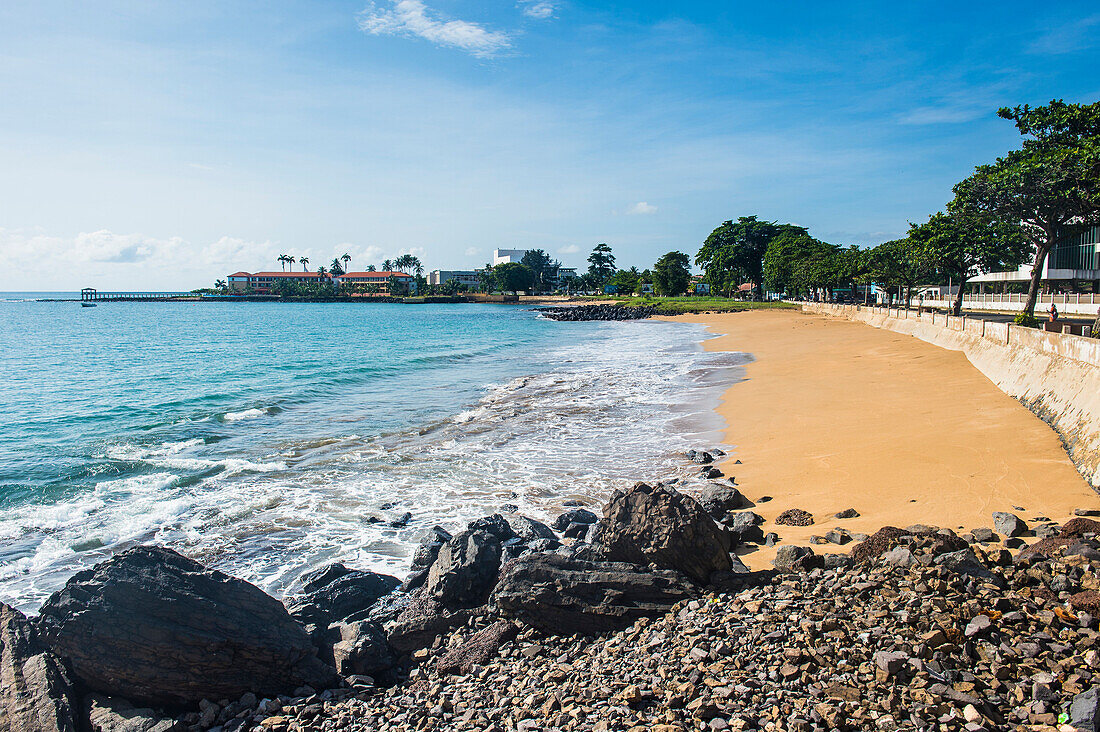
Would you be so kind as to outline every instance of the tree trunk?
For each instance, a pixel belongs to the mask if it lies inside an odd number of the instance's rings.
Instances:
[[[957,317],[961,315],[961,311],[963,298],[964,288],[967,278],[960,276],[959,288],[952,306],[952,314]]]
[[[1055,242],[1054,228],[1045,231],[1044,243],[1038,247],[1035,265],[1032,270],[1027,299],[1024,311],[1030,318],[1034,319],[1034,313],[1039,293],[1045,262]]]

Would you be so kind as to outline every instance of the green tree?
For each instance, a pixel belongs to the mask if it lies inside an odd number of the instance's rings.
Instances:
[[[640,273],[635,266],[628,270],[617,270],[606,283],[615,286],[618,294],[627,295],[634,293],[638,289]]]
[[[652,272],[653,282],[658,294],[666,296],[675,296],[685,293],[691,280],[690,259],[687,254],[677,251],[671,251],[659,258],[655,264]]]
[[[387,259],[382,262],[382,272],[388,272],[393,271],[395,265],[393,261]]]
[[[495,273],[491,264],[486,263],[483,269],[477,271],[479,283],[479,289],[483,292],[490,294],[494,291],[497,283]]]
[[[819,255],[831,255],[835,253],[836,247],[820,242],[809,235],[805,228],[788,225],[780,228],[776,235],[767,245],[761,269],[764,285],[769,292],[799,294],[804,291],[826,286],[817,279],[830,279],[824,275],[821,266],[824,262],[816,262],[816,268],[810,269],[800,266],[808,260]]]
[[[993,164],[978,166],[974,175],[956,186],[956,193],[961,193],[991,215],[1002,219],[1021,222],[1023,232],[1035,252],[1025,309],[1018,317],[1018,322],[1035,323],[1034,313],[1046,261],[1061,228],[1072,223],[1096,223],[1100,214],[1100,102],[1089,105],[1070,104],[1055,99],[1049,105],[1033,108],[1026,105],[998,110],[999,116],[1013,121],[1021,134],[1027,136],[1020,150],[1011,151]]]
[[[344,270],[341,265],[340,258],[336,257],[332,261],[329,267],[329,271],[334,275],[340,275],[344,274]]]
[[[352,258],[349,253],[345,253],[339,258],[342,262],[343,266],[342,268],[344,272],[348,272],[348,266]]]
[[[365,271],[372,272],[373,272],[377,271],[376,266],[373,264],[368,264]]]
[[[587,260],[589,264],[588,273],[597,289],[602,288],[616,271],[615,258],[609,245],[605,243],[598,243],[593,249]]]
[[[308,271],[306,267],[310,260],[308,257],[302,257],[299,259],[299,263],[303,266],[303,271]]]
[[[869,275],[888,289],[896,287],[900,300],[904,289],[904,301],[907,307],[912,298],[911,289],[922,280],[930,278],[934,273],[934,269],[919,247],[915,246],[909,237],[885,242],[869,250],[868,257]]]
[[[522,258],[521,263],[531,269],[535,278],[535,287],[540,291],[546,291],[562,263],[554,261],[543,249],[528,250]]]
[[[286,263],[291,258],[286,254],[281,254],[277,257],[277,261],[282,265],[282,271],[286,271]]]
[[[947,211],[933,214],[926,223],[911,226],[908,238],[915,252],[932,266],[959,282],[959,289],[951,311],[958,316],[961,312],[963,291],[967,280],[984,271],[1016,267],[1029,257],[1030,244],[1017,223],[998,218],[975,206],[968,198],[965,187],[947,207]]]
[[[506,262],[493,268],[495,282],[502,291],[511,292],[531,290],[535,283],[535,276],[531,269],[522,263],[514,262]]]
[[[214,289],[220,292],[224,292],[228,290],[228,286],[226,281],[221,279],[217,279],[214,286]]]
[[[731,220],[724,222],[707,237],[695,258],[695,263],[703,269],[706,278],[713,288],[724,292],[729,296],[743,277],[758,287],[758,292],[763,292],[763,260],[769,243],[781,230],[775,222],[759,221],[756,216],[739,217],[737,223]]]

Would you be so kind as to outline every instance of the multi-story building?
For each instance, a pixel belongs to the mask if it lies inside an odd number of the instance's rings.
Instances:
[[[416,282],[413,276],[403,272],[352,272],[334,276],[315,272],[265,272],[251,273],[240,271],[227,276],[228,291],[232,294],[272,294],[277,282],[300,283],[313,283],[323,281],[345,286],[350,291],[360,290],[366,291],[369,284],[371,291],[378,294],[389,294],[389,283],[391,277],[404,284],[409,294],[416,294]]]
[[[316,282],[328,279],[328,275],[323,275],[317,272],[289,272],[283,271],[250,273],[241,271],[228,275],[227,280],[228,289],[230,293],[241,294],[248,292],[255,294],[270,294],[277,282],[300,283]]]
[[[443,270],[435,270],[428,273],[427,281],[430,286],[441,286],[452,280],[456,281],[460,284],[472,289],[477,287],[480,282],[480,276],[478,271],[472,270],[457,270],[453,271]]]
[[[510,249],[495,249],[493,253],[493,266],[506,263],[520,263],[525,255],[532,250]]]
[[[1045,286],[1056,291],[1080,291],[1082,284],[1091,283],[1091,292],[1100,292],[1100,226],[1078,226],[1067,226],[1059,231],[1059,236],[1045,263],[1042,280]],[[968,279],[967,286],[979,285],[985,290],[991,289],[995,292],[1013,283],[1025,285],[1031,280],[1032,263],[1026,263],[1017,270],[1004,272],[990,272]]]
[[[390,294],[389,289],[390,281],[392,277],[400,284],[402,295],[405,290],[411,295],[416,295],[416,281],[413,276],[403,272],[387,271],[366,271],[362,272],[350,272],[334,276],[334,281],[351,293],[359,291],[365,294]]]

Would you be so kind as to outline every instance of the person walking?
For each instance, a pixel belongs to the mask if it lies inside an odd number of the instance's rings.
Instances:
[[[1058,320],[1058,311],[1053,301],[1049,310],[1049,322],[1054,323]]]

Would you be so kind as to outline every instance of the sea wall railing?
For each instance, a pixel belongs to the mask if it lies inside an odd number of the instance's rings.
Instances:
[[[807,303],[802,305],[805,311],[833,314],[877,325],[876,320],[889,318],[974,336],[1010,348],[1026,348],[1052,355],[1060,356],[1100,367],[1100,339],[1088,337],[1089,326],[1069,323],[1045,323],[1042,330],[1009,323],[987,320],[972,314],[957,316],[937,312],[930,309],[861,305],[820,303]]]

